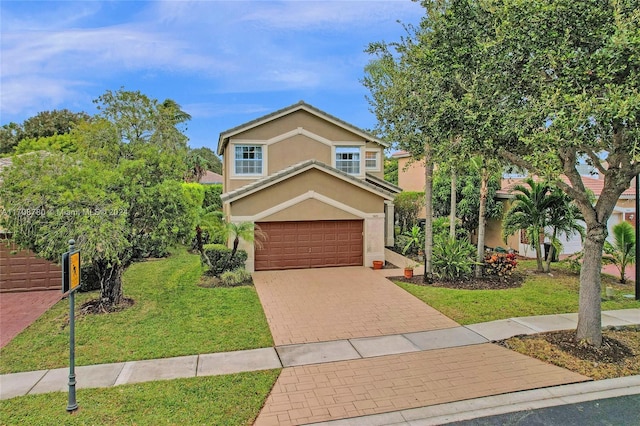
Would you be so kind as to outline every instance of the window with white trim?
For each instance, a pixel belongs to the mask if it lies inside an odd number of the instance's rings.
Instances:
[[[368,170],[375,170],[375,171],[379,170],[379,152],[377,151],[366,151],[365,154],[365,169]]]
[[[263,147],[260,145],[236,145],[234,151],[235,151],[234,164],[234,170],[236,175],[261,175],[263,170]]]
[[[335,148],[335,165],[336,169],[340,170],[347,173],[355,175],[360,175],[360,147],[343,146],[339,146]]]

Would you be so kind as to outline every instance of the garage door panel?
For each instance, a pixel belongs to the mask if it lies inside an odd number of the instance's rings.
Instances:
[[[273,222],[257,223],[268,236],[261,249],[256,248],[255,255],[255,269],[260,270],[339,266],[363,265],[363,220],[346,220],[344,221],[312,221],[290,222]]]

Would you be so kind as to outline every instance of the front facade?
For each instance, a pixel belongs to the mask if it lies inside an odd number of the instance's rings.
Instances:
[[[370,266],[374,260],[384,260],[384,246],[393,244],[393,197],[401,189],[383,180],[384,143],[365,132],[303,102],[294,105],[221,133],[217,153],[223,157],[223,208],[226,219],[231,222],[254,222],[268,237],[254,244],[242,243],[248,254],[247,270],[262,270],[355,265]]]

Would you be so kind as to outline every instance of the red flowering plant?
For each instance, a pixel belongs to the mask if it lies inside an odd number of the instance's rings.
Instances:
[[[516,255],[513,253],[493,253],[486,256],[484,260],[484,269],[487,275],[496,275],[502,277],[510,276],[515,269],[517,265]]]

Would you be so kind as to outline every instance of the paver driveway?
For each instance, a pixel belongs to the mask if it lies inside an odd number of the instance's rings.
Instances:
[[[264,309],[276,346],[406,333],[458,327],[457,323],[427,305],[372,270],[364,267],[344,267],[307,270],[267,271],[253,273],[254,283]]]

